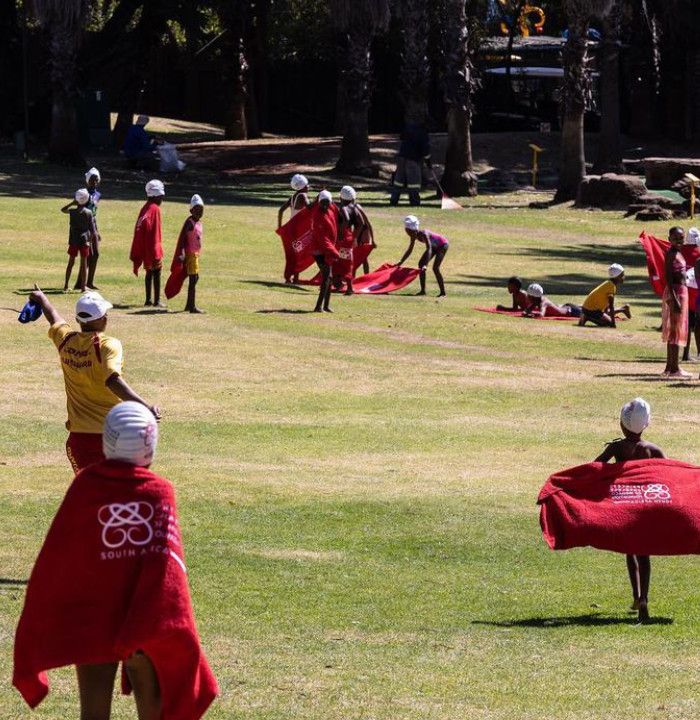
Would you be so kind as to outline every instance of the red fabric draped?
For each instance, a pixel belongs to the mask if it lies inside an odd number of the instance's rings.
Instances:
[[[75,477],[53,521],[33,569],[15,638],[13,683],[31,707],[36,707],[50,691],[46,670],[68,665],[114,662],[125,659],[140,649],[152,660],[160,683],[164,720],[199,720],[218,692],[216,681],[201,649],[192,611],[172,485],[147,469],[113,461],[105,461],[86,468]]]
[[[573,316],[552,316],[548,315],[544,317],[538,316],[527,316],[520,310],[500,310],[494,307],[475,307],[474,309],[481,312],[505,315],[512,317],[532,319],[543,320],[567,321],[578,320],[578,318]]]
[[[130,255],[133,266],[133,271],[136,276],[141,265],[151,267],[155,261],[161,260],[163,256],[162,241],[161,218],[160,207],[155,203],[147,202],[141,209],[135,226]]]
[[[648,273],[653,290],[661,298],[666,287],[665,272],[665,254],[670,246],[670,242],[655,237],[643,231],[640,235],[639,239],[646,254]],[[681,250],[689,269],[693,268],[695,263],[700,257],[700,247],[696,245],[685,244]],[[692,311],[695,307],[698,290],[689,286],[689,306]]]
[[[286,223],[276,231],[281,238],[285,255],[284,279],[289,281],[294,275],[304,271],[314,263],[312,252],[312,243],[311,224],[312,216],[310,208],[304,208]]]
[[[700,553],[700,467],[669,459],[651,459],[608,464],[594,462],[561,471],[550,477],[539,494],[540,522],[544,538],[552,549],[559,550],[587,546],[621,553],[644,555],[676,555]]]
[[[371,273],[356,278],[353,282],[353,288],[356,293],[369,294],[384,294],[396,291],[404,288],[414,281],[418,277],[419,273],[418,269],[388,264],[384,264]]]
[[[165,295],[168,300],[177,296],[181,290],[187,275],[184,259],[186,236],[187,220],[181,230],[175,249],[170,268],[170,274],[166,283],[164,291]]]

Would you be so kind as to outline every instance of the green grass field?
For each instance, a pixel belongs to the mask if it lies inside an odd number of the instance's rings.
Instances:
[[[115,306],[108,330],[124,342],[127,380],[165,410],[156,470],[176,484],[198,628],[223,692],[207,716],[216,719],[430,720],[691,718],[700,712],[696,683],[700,665],[697,561],[687,556],[654,561],[650,610],[659,623],[641,627],[627,611],[630,596],[623,557],[590,550],[551,553],[541,538],[535,498],[550,472],[596,457],[605,441],[618,436],[618,408],[637,394],[651,401],[654,415],[648,437],[674,457],[700,463],[700,451],[691,437],[698,405],[696,388],[654,382],[663,368],[659,303],[648,286],[637,224],[612,213],[525,209],[530,196],[481,197],[465,212],[440,212],[434,201],[420,211],[425,224],[452,240],[443,268],[449,297],[437,302],[435,278],[428,276],[429,297],[398,296],[334,298],[334,316],[310,315],[315,291],[283,286],[281,245],[273,229],[284,186],[202,187],[184,177],[169,187],[162,214],[168,263],[192,191],[202,192],[207,204],[199,302],[208,314],[197,318],[180,312],[186,298],[176,298],[168,314],[143,314],[142,284],[131,275],[127,256],[142,183],[115,188],[106,175],[99,221],[104,242],[97,283]],[[60,370],[43,321],[25,328],[15,321],[23,287],[61,287],[67,231],[56,187],[74,188],[81,177],[54,170],[47,186],[43,167],[12,178],[22,192],[0,196],[0,231],[3,352],[0,445],[0,718],[14,720],[31,714],[10,685],[13,635],[31,565],[71,477],[63,451],[65,401]],[[616,330],[581,329],[566,323],[519,320],[474,312],[474,306],[506,301],[504,279],[513,272],[542,283],[548,296],[578,302],[615,260],[629,269],[621,297],[632,304],[634,317]],[[401,220],[407,209],[389,209],[378,192],[365,198],[380,241],[371,264],[397,260],[406,245]],[[33,717],[55,720],[78,716],[75,684],[70,669],[52,673],[52,692]],[[113,717],[135,718],[132,700],[119,698]],[[55,303],[68,318],[77,295],[58,295]]]

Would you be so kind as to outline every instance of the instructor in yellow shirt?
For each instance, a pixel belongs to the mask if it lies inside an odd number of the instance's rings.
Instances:
[[[599,285],[589,293],[582,306],[582,314],[577,325],[583,326],[588,322],[601,326],[614,328],[616,324],[616,316],[623,313],[629,320],[631,313],[629,305],[624,305],[617,309],[614,306],[615,295],[624,281],[624,269],[619,263],[613,263],[608,269],[609,279]]]
[[[66,453],[75,472],[93,463],[104,460],[102,449],[102,434],[105,417],[112,407],[124,400],[136,401],[149,408],[156,418],[160,419],[159,407],[148,405],[122,378],[123,351],[120,341],[104,334],[108,319],[106,314],[113,306],[97,292],[89,291],[82,294],[76,304],[76,320],[81,329],[76,332],[59,314],[42,291],[37,286],[29,298],[40,305],[50,326],[48,334],[58,351],[65,384],[68,420],[66,424],[69,434],[66,444]]]

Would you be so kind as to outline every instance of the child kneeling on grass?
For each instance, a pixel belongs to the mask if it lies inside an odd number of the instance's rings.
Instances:
[[[618,289],[624,283],[624,268],[615,262],[608,269],[609,279],[599,285],[589,293],[582,306],[582,315],[579,321],[579,326],[584,326],[588,321],[596,325],[606,327],[616,327],[616,316],[622,314],[629,319],[631,314],[629,305],[624,305],[616,310],[614,306],[614,299]]]
[[[662,450],[657,446],[641,439],[642,433],[650,423],[651,413],[649,404],[641,398],[636,398],[622,407],[620,418],[620,427],[625,437],[608,443],[604,451],[596,458],[596,462],[619,462],[666,457]],[[639,621],[643,623],[649,621],[648,602],[648,595],[651,569],[649,556],[627,555],[626,559],[628,572],[633,594],[633,603],[630,609],[638,611]]]

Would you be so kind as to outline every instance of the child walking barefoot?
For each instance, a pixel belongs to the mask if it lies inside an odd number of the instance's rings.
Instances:
[[[196,307],[195,292],[199,277],[199,260],[202,244],[203,230],[201,221],[204,211],[204,205],[201,196],[194,194],[190,202],[190,214],[183,226],[178,243],[178,249],[180,258],[184,263],[188,279],[188,293],[185,311],[196,314],[201,314],[205,312]]]
[[[76,256],[80,255],[80,265],[76,287],[84,292],[86,288],[87,266],[91,244],[96,241],[97,233],[93,214],[87,207],[90,197],[87,189],[83,188],[75,192],[74,200],[61,208],[61,212],[69,215],[69,239],[68,252],[69,258],[65,273],[64,292],[68,292],[70,280]]]
[[[595,460],[606,463],[611,460],[615,462],[666,457],[662,450],[657,446],[640,438],[649,423],[652,415],[649,404],[641,398],[636,398],[622,407],[620,418],[620,426],[625,438],[615,440],[607,444],[605,449]],[[649,621],[648,597],[651,569],[649,556],[627,555],[626,562],[633,595],[632,609],[638,611],[639,622],[645,623]]]

